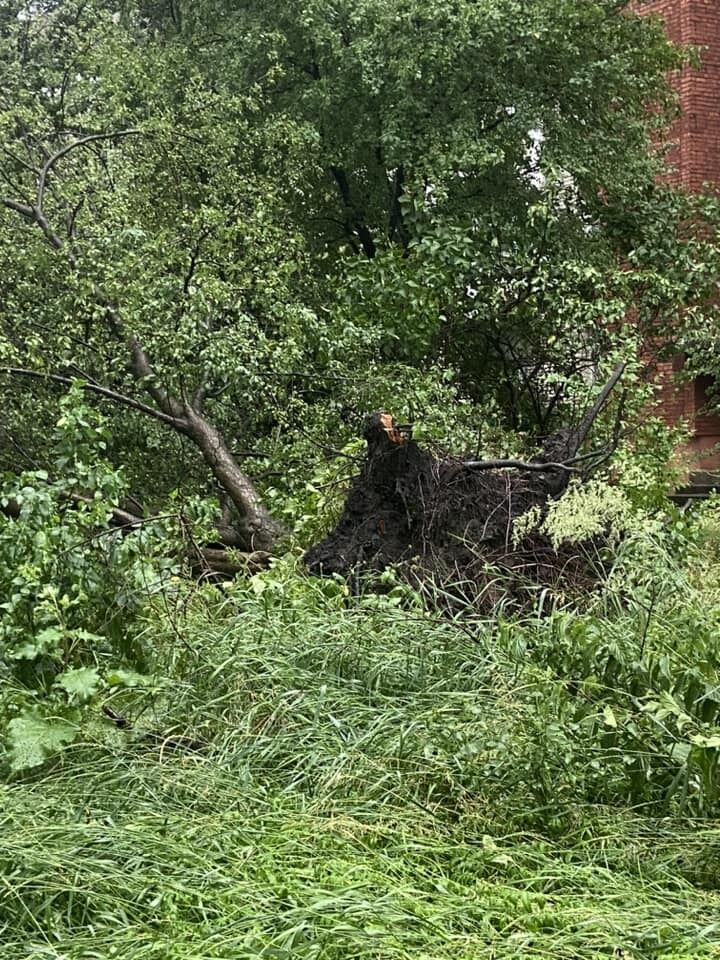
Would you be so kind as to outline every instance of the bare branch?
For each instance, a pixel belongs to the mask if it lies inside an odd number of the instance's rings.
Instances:
[[[17,213],[30,223],[37,224],[40,228],[49,244],[55,249],[59,250],[63,247],[63,243],[59,236],[54,232],[49,223],[42,210],[36,207],[10,199],[6,198],[1,201],[3,206]]]
[[[32,206],[6,198],[2,200],[3,206],[17,213],[24,218],[31,222],[35,222],[35,211]]]
[[[59,160],[75,149],[101,140],[118,139],[134,135],[141,135],[142,131],[132,128],[130,129],[106,133],[89,134],[74,141],[52,154],[45,162],[39,173],[36,206],[38,212],[42,211],[44,194],[48,175]]]
[[[199,261],[202,244],[209,235],[210,231],[208,227],[203,227],[197,237],[193,246],[191,253],[187,271],[183,279],[183,294],[187,297]]]
[[[495,460],[486,460],[464,461],[459,464],[466,469],[479,470],[514,469],[537,472],[548,472],[552,470],[560,470],[568,473],[577,472],[576,468],[567,463],[553,462],[530,462],[514,459],[499,459]]]
[[[538,462],[529,462],[513,459],[463,461],[460,465],[467,469],[482,470],[513,469],[536,472],[561,471],[565,473],[581,472],[574,464],[600,457],[596,463],[592,464],[592,469],[596,469],[601,464],[606,461],[616,448],[619,440],[619,425],[622,413],[620,412],[616,421],[613,440],[605,449],[582,455],[575,455],[564,461]],[[586,438],[594,422],[623,373],[626,366],[625,362],[621,362],[616,367],[595,401],[584,417],[576,431],[572,432],[571,441],[576,452]],[[624,401],[624,397],[621,403],[621,412]]]
[[[72,386],[75,382],[80,382],[83,389],[103,397],[117,404],[125,406],[147,415],[172,426],[182,432],[185,425],[183,420],[156,409],[119,392],[95,383],[85,380],[79,381],[60,375],[30,369],[6,366],[1,366],[0,372],[12,376],[36,379]]]
[[[77,218],[78,215],[85,202],[85,198],[83,196],[75,205],[71,212],[67,215],[67,232],[68,240],[72,242],[76,237],[75,227]]]
[[[626,389],[622,394],[619,401],[612,436],[610,440],[603,449],[584,455],[588,458],[595,457],[596,459],[588,466],[588,472],[595,472],[611,458],[615,452],[620,442],[623,433],[622,428],[622,424],[627,396]]]
[[[63,249],[64,242],[51,226],[45,214],[43,206],[48,176],[58,161],[75,149],[101,140],[116,139],[132,135],[138,135],[142,132],[136,128],[108,133],[90,134],[73,141],[51,155],[46,156],[46,160],[38,173],[36,201],[34,206],[7,198],[2,200],[3,206],[16,212],[29,222],[37,224],[50,245],[57,250]],[[74,261],[75,257],[74,252],[70,248],[70,258]]]
[[[184,406],[178,401],[164,388],[158,384],[156,374],[143,347],[134,336],[126,336],[123,322],[115,306],[106,298],[98,296],[107,312],[106,317],[111,334],[119,341],[125,344],[130,353],[129,367],[134,377],[150,395],[170,422],[178,428],[184,421]]]
[[[603,387],[596,400],[586,414],[577,429],[575,436],[576,446],[576,450],[580,448],[587,436],[595,420],[601,411],[614,388],[622,376],[627,364],[623,361],[616,365],[611,375]]]

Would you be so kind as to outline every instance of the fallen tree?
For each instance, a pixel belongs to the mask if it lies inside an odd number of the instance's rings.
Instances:
[[[572,551],[561,556],[541,534],[514,542],[513,522],[534,507],[543,512],[550,501],[564,493],[572,477],[586,478],[611,456],[618,442],[619,415],[612,439],[602,447],[584,454],[579,453],[596,419],[623,374],[624,365],[619,364],[578,426],[561,430],[546,438],[539,456],[531,460],[469,460],[453,457],[438,459],[415,443],[407,430],[400,428],[389,414],[379,412],[367,417],[364,433],[368,450],[364,466],[350,489],[341,518],[329,536],[306,552],[305,563],[312,574],[351,577],[380,572],[396,564],[417,584],[433,583],[461,590],[465,598],[488,593],[490,568],[502,571],[527,584],[554,583],[563,575],[580,577],[586,566],[584,557]]]
[[[262,504],[252,481],[233,455],[222,432],[205,414],[205,403],[218,387],[213,369],[200,366],[194,388],[174,391],[158,376],[146,348],[128,327],[117,303],[91,280],[85,279],[91,291],[90,302],[109,341],[124,359],[127,372],[144,399],[132,396],[114,382],[101,382],[74,365],[71,370],[39,369],[10,365],[0,367],[0,373],[14,379],[37,380],[68,387],[78,382],[85,392],[118,406],[134,410],[170,428],[194,444],[226,496],[223,508],[222,528],[225,544],[249,552],[269,549],[281,530]],[[37,231],[44,244],[62,258],[70,271],[84,272],[74,216],[70,217],[64,232],[52,225],[46,202],[60,162],[102,142],[113,142],[141,136],[135,128],[107,133],[95,133],[70,139],[52,152],[44,151],[42,164],[36,170],[31,166],[34,196],[32,202],[0,196],[0,206],[16,215],[21,222]],[[191,258],[190,270],[184,284],[189,284],[198,254],[197,248]],[[94,354],[103,353],[97,346],[79,341]],[[86,329],[93,324],[86,318]],[[11,334],[8,342],[18,339]]]
[[[537,534],[518,543],[512,532],[516,519],[536,507],[542,514],[550,501],[563,493],[572,477],[586,478],[611,456],[617,444],[622,407],[620,402],[612,439],[605,445],[585,453],[580,452],[598,416],[621,377],[625,366],[619,363],[578,425],[560,430],[545,439],[539,454],[532,459],[471,460],[454,456],[438,459],[413,441],[410,428],[399,427],[391,415],[381,411],[369,416],[365,422],[366,458],[349,491],[341,519],[329,536],[306,552],[305,563],[311,574],[338,575],[355,580],[399,564],[417,584],[481,586],[487,594],[488,570],[493,566],[531,583],[556,582],[560,571],[579,572],[576,556],[559,556],[547,539]],[[280,528],[261,506],[259,496],[250,478],[239,470],[223,441],[227,461],[234,468],[219,475],[221,509],[217,521],[217,538],[211,542],[198,542],[182,513],[177,516],[191,571],[200,579],[226,579],[241,574],[254,574],[268,565]],[[238,529],[239,504],[228,483],[234,471],[242,475],[243,485],[263,522],[262,548],[254,546],[257,529],[248,537]],[[128,533],[157,518],[143,516],[141,505],[131,499],[121,504],[107,504],[108,525]],[[19,516],[20,506],[10,498],[0,510],[11,518]],[[77,491],[66,494],[69,504],[79,504],[88,499]],[[53,376],[46,379],[65,383],[65,377]]]

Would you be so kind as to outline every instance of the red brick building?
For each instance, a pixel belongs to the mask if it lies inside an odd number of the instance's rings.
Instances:
[[[671,165],[670,179],[690,190],[699,191],[708,183],[720,185],[720,0],[644,0],[640,6],[641,11],[655,13],[664,18],[669,36],[677,42],[695,45],[700,48],[702,63],[700,69],[685,68],[674,81],[680,94],[681,115],[671,134],[671,139],[675,146],[669,157]],[[700,454],[720,441],[720,417],[705,414],[707,383],[701,379],[678,388],[673,382],[673,376],[682,365],[682,357],[660,365],[659,376],[662,387],[660,399],[663,416],[672,424],[681,418],[690,423],[694,433],[689,449],[694,453]],[[720,464],[720,456],[715,455],[699,464],[706,468],[717,468]]]

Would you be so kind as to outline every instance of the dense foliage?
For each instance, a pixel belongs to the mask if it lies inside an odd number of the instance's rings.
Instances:
[[[151,651],[148,686],[104,692],[98,699],[132,724],[119,729],[97,713],[59,765],[4,788],[0,865],[8,890],[0,909],[7,958],[26,956],[164,958],[169,957],[466,958],[696,958],[716,956],[718,945],[717,725],[717,627],[720,593],[716,552],[707,551],[717,534],[717,503],[690,527],[678,517],[672,534],[689,558],[684,568],[671,559],[654,536],[638,536],[623,555],[605,592],[585,610],[556,608],[519,621],[476,621],[468,611],[454,623],[429,615],[404,588],[354,601],[340,583],[303,580],[290,563],[226,590],[187,588],[167,607],[161,602],[149,613],[143,637]],[[672,592],[683,590],[687,605],[678,607]]]
[[[639,330],[656,330],[704,292],[714,277],[710,243],[680,230],[690,203],[655,182],[662,156],[649,147],[673,107],[665,76],[684,56],[665,40],[660,22],[633,15],[614,0],[430,4],[375,0],[345,4],[179,2],[144,4],[65,0],[36,4],[4,1],[0,6],[2,78],[0,117],[2,355],[6,418],[3,447],[6,466],[19,454],[42,461],[59,385],[37,375],[83,379],[94,398],[114,405],[110,455],[125,467],[135,497],[157,504],[170,489],[207,490],[194,445],[222,485],[229,486],[204,427],[218,428],[244,471],[275,478],[282,494],[298,497],[325,444],[343,445],[368,410],[389,406],[401,420],[420,420],[437,438],[475,445],[481,420],[537,435],[573,415],[575,399],[587,391],[587,372],[616,352],[633,352]],[[256,507],[233,487],[235,506],[245,515]],[[478,442],[487,447],[495,439],[487,427]]]

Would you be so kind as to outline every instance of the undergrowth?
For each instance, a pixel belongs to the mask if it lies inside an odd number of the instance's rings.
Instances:
[[[380,597],[351,598],[343,584],[300,577],[290,562],[226,590],[185,588],[157,597],[138,640],[150,665],[145,687],[103,689],[79,740],[45,767],[16,776],[0,789],[0,934],[4,958],[170,960],[252,958],[340,960],[555,958],[720,958],[720,828],[715,780],[716,590],[708,585],[717,572],[701,532],[684,541],[692,564],[676,564],[662,544],[631,545],[619,552],[609,588],[581,609],[555,607],[512,622],[441,618],[427,612],[407,589],[399,586]],[[657,579],[639,577],[638,549],[653,551]]]

